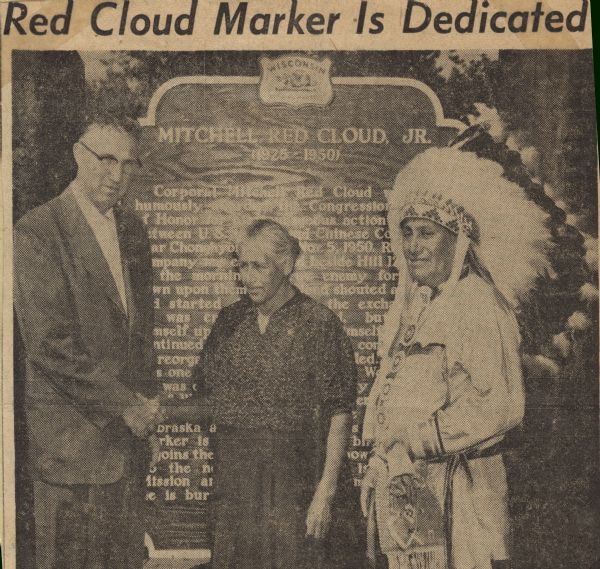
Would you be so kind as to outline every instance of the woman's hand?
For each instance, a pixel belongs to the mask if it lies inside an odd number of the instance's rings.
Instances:
[[[306,536],[311,536],[317,539],[322,539],[326,536],[331,524],[332,516],[332,505],[336,490],[335,485],[329,484],[321,481],[318,485],[309,508],[306,521],[307,530],[306,531]]]
[[[370,464],[367,469],[361,481],[361,487],[360,498],[361,510],[364,517],[368,517],[369,509],[372,500],[377,478],[377,470]]]

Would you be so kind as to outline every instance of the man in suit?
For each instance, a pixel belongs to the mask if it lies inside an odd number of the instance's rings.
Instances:
[[[152,378],[153,359],[152,348],[153,308],[151,299],[152,277],[149,242],[143,224],[133,215],[119,208],[132,172],[138,167],[136,134],[128,125],[96,122],[89,125],[73,148],[78,175],[62,194],[23,216],[14,228],[14,299],[26,355],[25,412],[29,441],[28,462],[33,481],[37,569],[141,569],[143,562],[143,529],[141,509],[148,434],[161,416]]]

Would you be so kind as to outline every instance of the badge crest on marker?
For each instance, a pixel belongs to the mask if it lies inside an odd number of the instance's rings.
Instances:
[[[259,89],[259,97],[264,104],[271,105],[283,104],[296,108],[314,105],[319,106],[326,106],[333,100],[334,94],[330,76],[331,60],[327,58],[319,59],[298,55],[285,55],[274,58],[264,57],[260,58],[261,74]]]

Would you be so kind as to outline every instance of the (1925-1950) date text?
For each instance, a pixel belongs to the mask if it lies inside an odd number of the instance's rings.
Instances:
[[[271,162],[301,160],[319,162],[338,162],[341,156],[341,150],[334,148],[322,148],[306,147],[302,149],[290,150],[285,147],[275,147],[261,146],[251,150],[251,160],[262,162],[269,161]]]

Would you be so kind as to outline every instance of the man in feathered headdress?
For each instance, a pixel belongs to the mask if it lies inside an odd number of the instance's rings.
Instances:
[[[370,522],[370,558],[374,560],[374,527],[391,569],[495,569],[509,566],[506,474],[499,444],[507,431],[520,424],[524,411],[519,329],[514,313],[519,297],[531,289],[537,276],[550,265],[547,256],[551,243],[544,212],[526,197],[521,188],[505,179],[500,165],[455,148],[429,149],[412,160],[398,175],[389,197],[389,229],[399,277],[395,301],[388,312],[379,339],[381,365],[368,401],[362,436],[374,441],[374,450],[363,484],[361,502]]]

